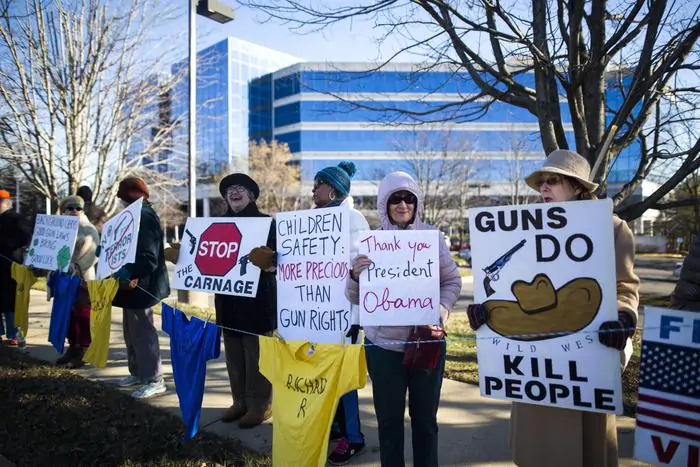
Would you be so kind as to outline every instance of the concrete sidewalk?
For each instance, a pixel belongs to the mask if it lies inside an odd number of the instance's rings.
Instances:
[[[445,379],[443,383],[438,418],[440,426],[440,465],[448,466],[481,465],[512,465],[508,442],[509,403],[480,397],[478,387]],[[251,430],[239,430],[236,424],[225,424],[218,421],[222,411],[232,403],[222,347],[222,357],[208,364],[200,428],[227,437],[236,438],[252,449],[264,453],[271,453],[272,424],[268,422]],[[54,361],[59,355],[48,342],[50,307],[43,292],[32,291],[29,316],[28,350],[31,355],[42,360]],[[122,310],[114,307],[112,317],[112,329],[109,362],[106,368],[98,369],[88,366],[76,372],[90,379],[112,382],[128,374],[125,348],[122,333]],[[368,447],[351,465],[364,466],[379,466],[379,447],[376,421],[372,401],[371,383],[359,392],[361,420]],[[169,391],[161,396],[147,400],[153,405],[169,411],[179,416],[179,406],[172,376],[169,337],[160,331],[163,368]],[[627,417],[618,417],[621,462],[622,466],[645,465],[632,460],[634,420]],[[406,413],[406,460],[411,462],[411,435],[409,419]],[[160,316],[156,315],[156,328],[161,329]]]

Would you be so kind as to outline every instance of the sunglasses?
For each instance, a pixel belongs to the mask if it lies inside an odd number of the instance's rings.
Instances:
[[[391,205],[397,205],[403,202],[408,205],[415,205],[417,202],[417,197],[412,194],[409,193],[405,194],[394,194],[389,197],[388,202]]]
[[[69,206],[65,208],[68,211],[77,211],[79,212],[83,210],[83,208],[78,206]]]
[[[557,175],[553,175],[546,178],[541,179],[536,182],[535,185],[538,189],[544,185],[545,184],[546,184],[551,187],[552,186],[556,186],[563,182],[561,177]]]
[[[235,193],[242,194],[246,192],[246,188],[242,186],[238,185],[230,186],[227,190],[227,194],[230,195]]]

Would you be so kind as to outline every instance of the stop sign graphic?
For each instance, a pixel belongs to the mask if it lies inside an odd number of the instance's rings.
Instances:
[[[202,233],[200,237],[195,260],[196,265],[202,275],[215,276],[224,276],[233,269],[237,262],[241,239],[242,237],[240,231],[235,223],[213,223]]]

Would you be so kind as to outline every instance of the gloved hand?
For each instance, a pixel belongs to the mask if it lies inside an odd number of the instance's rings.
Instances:
[[[488,310],[481,304],[475,304],[477,303],[468,305],[467,314],[469,322],[471,329],[475,331],[484,324],[488,323]]]
[[[358,339],[359,333],[361,326],[358,324],[352,324],[350,328],[346,335],[346,337],[352,338],[351,339],[351,343],[356,343]]]
[[[117,279],[121,282],[130,282],[132,278],[130,273],[126,268],[122,267],[111,276]]]
[[[275,252],[270,248],[266,246],[260,246],[252,249],[249,255],[249,258],[252,264],[256,266],[262,270],[269,270],[276,266],[275,256]]]
[[[180,243],[173,243],[172,245],[164,250],[164,254],[165,260],[170,262],[174,264],[177,264],[179,257],[180,247]]]
[[[610,347],[620,351],[624,350],[628,338],[630,338],[634,333],[636,329],[635,328],[634,320],[628,312],[618,311],[618,321],[607,321],[601,324],[598,335],[600,343],[608,347]]]
[[[100,257],[102,249],[101,245],[97,245],[95,253],[95,255],[98,259]]]

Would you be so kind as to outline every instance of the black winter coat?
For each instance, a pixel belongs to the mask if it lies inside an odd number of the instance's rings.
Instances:
[[[22,260],[19,249],[29,245],[32,233],[28,222],[14,211],[9,210],[0,215],[0,253],[3,257],[0,257],[0,313],[14,313],[16,289],[16,283],[11,276],[11,268],[12,262],[21,262]]]
[[[170,293],[169,281],[164,254],[164,235],[159,218],[150,203],[144,202],[141,214],[137,248],[135,262],[124,266],[129,272],[132,278],[139,278],[138,287],[132,290],[119,290],[113,301],[114,306],[129,309],[145,309],[157,304],[163,299],[168,297]]]
[[[262,271],[261,272],[256,298],[216,294],[215,299],[216,319],[218,324],[230,328],[239,329],[250,333],[261,334],[269,333],[277,328],[277,321],[276,274]],[[255,203],[252,202],[240,212],[235,214],[229,210],[225,216],[232,217],[269,217],[269,215],[260,212]],[[271,249],[276,250],[276,225],[273,218],[266,244]],[[224,333],[229,336],[246,336],[241,333],[224,329]]]

